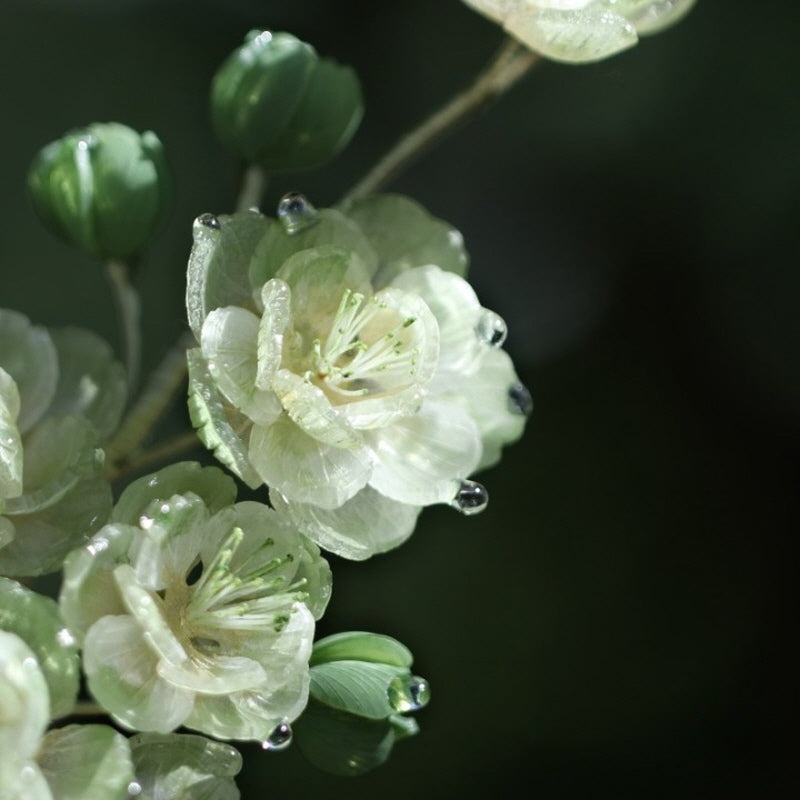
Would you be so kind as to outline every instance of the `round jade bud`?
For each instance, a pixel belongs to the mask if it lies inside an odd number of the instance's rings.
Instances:
[[[142,250],[164,218],[171,194],[171,182],[160,139],[151,131],[139,133],[120,123],[95,123],[83,128],[73,130],[43,148],[34,159],[28,173],[28,190],[36,213],[51,232],[87,252],[104,258],[127,259]]]
[[[250,32],[241,46],[228,56],[213,77],[210,98],[213,129],[224,147],[247,162],[258,165],[271,173],[313,168],[327,162],[347,144],[358,127],[363,111],[360,83],[353,69],[320,57],[312,46],[287,33],[254,30]]]

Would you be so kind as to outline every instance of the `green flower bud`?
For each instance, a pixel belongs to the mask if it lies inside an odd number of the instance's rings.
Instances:
[[[171,194],[171,182],[160,141],[154,132],[148,131],[141,134],[119,123],[95,123],[85,128],[76,129],[44,147],[34,159],[28,174],[28,189],[35,211],[49,230],[56,235],[92,254],[105,258],[125,259],[138,253],[148,241],[162,220]]]
[[[353,69],[319,57],[314,48],[289,34],[255,30],[247,35],[244,43],[225,60],[213,78],[211,89],[212,122],[216,134],[226,149],[252,163],[272,172],[308,169],[321,165],[333,157],[349,142],[361,119],[363,110],[360,84]]]

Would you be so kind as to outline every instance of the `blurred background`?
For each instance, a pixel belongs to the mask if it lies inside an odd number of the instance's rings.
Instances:
[[[780,0],[740,3],[701,0],[683,23],[610,60],[584,68],[543,63],[510,93],[412,166],[392,184],[462,231],[471,256],[471,278],[482,301],[508,320],[508,349],[536,402],[526,433],[482,479],[492,495],[488,511],[470,519],[444,508],[428,508],[406,546],[360,565],[332,558],[335,593],[319,634],[358,628],[393,634],[416,653],[415,670],[430,680],[434,700],[418,716],[422,734],[398,744],[388,764],[359,779],[334,778],[309,767],[295,747],[276,755],[245,744],[242,797],[444,798],[493,796],[707,798],[744,788],[764,797],[785,796],[795,779],[796,660],[789,655],[796,625],[789,610],[797,570],[790,549],[796,527],[800,396],[797,231],[800,179],[800,117],[796,39],[800,6]],[[173,213],[140,267],[146,369],[153,368],[184,327],[183,283],[192,219],[200,213],[232,210],[239,168],[216,144],[208,124],[207,89],[215,68],[253,26],[291,32],[359,71],[367,112],[356,138],[338,159],[314,173],[276,177],[269,186],[267,210],[288,190],[302,190],[318,207],[334,203],[399,136],[467,83],[502,43],[502,31],[457,0],[286,2],[271,0],[4,0],[0,7],[4,118],[0,151],[0,303],[46,325],[81,324],[120,344],[105,277],[93,262],[44,233],[25,197],[25,172],[37,149],[76,125],[113,120],[160,134],[177,185]],[[166,432],[187,426],[182,405],[165,424]]]

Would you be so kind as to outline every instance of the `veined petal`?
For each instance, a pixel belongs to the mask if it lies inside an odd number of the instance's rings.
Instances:
[[[449,502],[456,492],[458,480],[470,474],[478,464],[481,453],[480,436],[476,424],[465,410],[452,403],[429,400],[416,415],[399,420],[390,426],[371,433],[370,442],[375,455],[375,464],[369,484],[380,493],[400,502],[422,506],[440,502]]]
[[[526,416],[510,402],[509,392],[519,381],[510,358],[505,351],[498,349],[486,349],[477,372],[455,386],[451,386],[451,391],[440,396],[461,404],[477,424],[483,448],[481,458],[476,468],[478,470],[494,465],[500,458],[502,447],[517,440],[522,434],[526,423]]]
[[[413,532],[421,507],[392,500],[367,485],[339,508],[325,509],[315,505],[289,502],[277,491],[269,493],[274,508],[288,515],[295,525],[323,549],[352,560],[364,560],[376,554],[390,550],[402,544]]]
[[[353,428],[345,416],[333,407],[323,391],[289,370],[281,369],[274,376],[273,385],[283,407],[293,422],[309,435],[321,443],[339,448],[356,449],[362,445],[362,438]]]
[[[288,498],[301,502],[311,502],[326,508],[332,508],[341,505],[367,483],[372,470],[372,461],[368,449],[363,446],[352,450],[325,444],[312,437],[285,415],[269,426],[254,426],[250,434],[249,453],[250,461],[264,482],[280,491]]]
[[[83,547],[70,553],[64,564],[62,584],[59,599],[60,611],[71,632],[80,643],[89,627],[105,615],[123,615],[126,611],[113,576],[113,566],[125,558],[134,537],[141,535],[141,531],[131,525],[106,525]]]
[[[23,451],[20,433],[16,423],[19,411],[19,394],[15,383],[9,374],[0,367],[0,501],[20,495],[23,489]]]
[[[203,444],[212,451],[218,460],[230,469],[253,490],[261,484],[261,480],[248,460],[246,447],[240,435],[252,424],[250,420],[239,413],[226,408],[199,348],[195,348],[187,351],[187,360],[189,375],[189,399],[188,403],[191,420]]]
[[[167,500],[154,501],[140,519],[140,525],[143,531],[139,537],[140,544],[133,563],[137,584],[152,590],[161,590],[172,584],[183,581],[192,566],[201,545],[201,529],[209,515],[205,504],[198,496],[188,493],[184,495],[175,495]]]
[[[158,596],[137,584],[135,572],[129,564],[121,564],[114,569],[114,577],[126,608],[142,629],[144,639],[160,659],[179,666],[188,660],[188,655],[167,622]]]
[[[201,335],[201,348],[211,374],[220,390],[234,406],[256,423],[269,424],[280,412],[280,406],[272,391],[257,388],[258,360],[259,318],[254,314],[238,307],[227,307],[212,311],[203,324]]]
[[[586,63],[600,60],[635,45],[639,39],[635,27],[622,15],[591,6],[578,10],[543,9],[533,10],[526,6],[519,5],[509,13],[503,25],[507,31],[532,49],[553,60],[568,63]]]
[[[85,638],[83,661],[91,693],[112,715],[122,725],[128,728],[166,733],[182,724],[190,712],[194,701],[194,694],[169,684],[157,674],[158,657],[146,640],[142,629],[132,616],[105,616],[92,625]]]
[[[268,390],[272,388],[272,379],[281,365],[283,337],[290,320],[291,310],[291,291],[285,282],[277,279],[271,279],[262,287],[261,296],[263,311],[258,331],[256,384],[260,390]]]
[[[170,684],[189,691],[209,695],[223,695],[259,687],[268,677],[259,663],[247,657],[216,655],[199,660],[195,657],[181,664],[174,664],[164,661],[159,662],[157,669],[159,675]]]
[[[408,292],[414,292],[424,299],[434,316],[438,325],[440,346],[439,351],[438,378],[444,377],[445,383],[453,375],[470,374],[476,370],[485,346],[479,340],[475,331],[482,309],[481,305],[474,291],[467,281],[455,274],[431,265],[409,270],[399,275],[391,285]]]

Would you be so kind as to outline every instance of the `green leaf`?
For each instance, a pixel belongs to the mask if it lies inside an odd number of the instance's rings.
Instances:
[[[56,603],[51,599],[25,588],[15,581],[0,577],[0,629],[15,633],[30,647],[37,659],[49,689],[51,717],[57,718],[68,714],[74,706],[79,687],[79,656],[75,640],[62,619]]]
[[[241,770],[242,758],[236,749],[227,744],[210,740],[198,735],[170,734],[139,734],[129,739],[137,781],[141,789],[140,800],[238,800],[240,794],[233,779]]]
[[[463,277],[467,271],[469,261],[461,234],[449,224],[432,216],[417,202],[404,196],[395,194],[380,194],[354,200],[342,209],[346,216],[358,225],[378,255],[379,269],[373,280],[375,287],[380,288],[391,282],[396,275],[414,267],[432,264]]]
[[[186,299],[189,324],[199,342],[202,324],[209,312],[216,308],[234,304],[254,310],[251,287],[248,278],[250,259],[259,241],[275,223],[256,212],[248,211],[226,216],[214,217],[210,215],[203,215],[196,220],[193,227],[194,242],[188,262]]]
[[[332,708],[369,719],[386,719],[395,711],[389,700],[389,687],[393,679],[408,673],[407,669],[385,664],[348,660],[340,660],[316,665],[310,669],[311,678],[310,693],[318,701]]]
[[[50,329],[50,333],[58,354],[59,376],[54,398],[49,410],[50,415],[72,414],[86,418],[92,423],[101,441],[107,439],[116,429],[127,400],[127,387],[124,367],[114,356],[110,346],[102,339],[89,331],[72,327]]]
[[[394,726],[390,720],[372,720],[338,711],[322,704],[311,698],[303,714],[293,725],[294,741],[306,759],[318,768],[330,773],[343,776],[356,776],[370,771],[385,762],[391,751],[396,738]]]
[[[403,644],[389,636],[361,631],[350,631],[331,635],[320,640],[315,643],[310,661],[311,667],[332,661],[349,660],[378,663],[403,668],[410,668],[413,662],[413,655]]]
[[[128,789],[134,778],[133,765],[127,739],[110,727],[103,725],[71,725],[49,731],[42,740],[38,758],[38,763],[51,788],[55,800],[126,800],[129,796]]]
[[[133,525],[137,525],[141,514],[155,501],[168,499],[174,495],[190,492],[200,497],[209,511],[213,513],[235,502],[237,489],[234,480],[220,469],[212,466],[202,466],[197,462],[185,462],[172,464],[154,473],[146,475],[130,483],[123,491],[113,509],[110,521]]]

